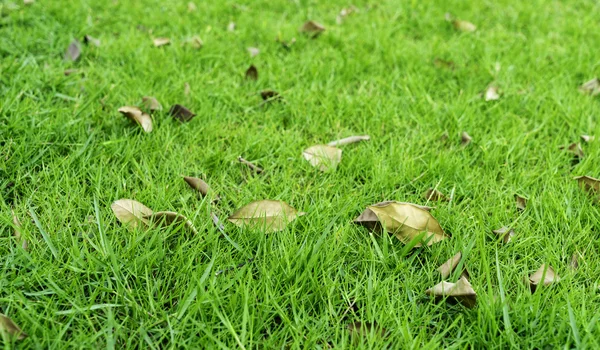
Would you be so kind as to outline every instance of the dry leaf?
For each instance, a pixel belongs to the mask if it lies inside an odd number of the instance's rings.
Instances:
[[[184,94],[185,96],[189,96],[191,92],[191,88],[189,84],[189,83],[186,82],[184,85]]]
[[[257,56],[260,52],[260,50],[258,48],[254,47],[248,47],[247,49],[251,56],[252,57],[253,57]]]
[[[203,42],[199,36],[194,36],[185,40],[184,44],[191,47],[195,49],[199,49],[203,47]]]
[[[556,282],[560,282],[560,277],[555,273],[553,268],[549,265],[542,264],[540,268],[533,274],[529,278],[529,282],[532,293],[533,291],[534,293],[538,286],[542,285],[544,286],[548,286]]]
[[[308,148],[303,151],[303,157],[313,166],[324,172],[334,170],[338,165],[341,161],[342,155],[342,150],[335,147],[324,145],[316,145]]]
[[[512,239],[515,234],[514,230],[511,228],[507,227],[504,227],[491,231],[500,237],[503,241],[505,243],[509,243]]]
[[[465,146],[471,143],[472,139],[472,137],[465,131],[464,130],[461,134],[461,143],[464,147]]]
[[[281,97],[278,92],[277,92],[273,90],[264,90],[260,92],[261,96],[264,101],[271,101],[280,99]]]
[[[596,96],[596,95],[600,94],[600,79],[596,78],[593,79],[583,84],[579,87],[579,90],[583,93],[588,94],[592,96]]]
[[[92,45],[100,48],[101,44],[100,40],[89,35],[85,35],[83,40],[86,45]]]
[[[499,99],[500,97],[499,91],[497,87],[492,85],[487,88],[484,95],[484,100],[487,101],[494,101]]]
[[[169,111],[169,114],[175,119],[181,122],[187,122],[191,120],[195,115],[195,114],[185,107],[181,105],[177,104],[174,104]]]
[[[581,138],[584,142],[588,143],[593,141],[594,140],[594,136],[585,135],[581,135]]]
[[[476,305],[476,293],[467,279],[463,275],[456,283],[452,283],[443,281],[426,291],[426,294],[434,296],[437,300],[447,298],[446,300],[452,302],[458,302],[467,307],[471,308]]]
[[[115,215],[120,222],[124,224],[133,229],[137,228],[141,224],[146,225],[150,222],[143,217],[154,214],[152,210],[141,203],[134,200],[126,199],[121,199],[112,203],[111,207]]]
[[[573,270],[577,270],[579,266],[579,260],[580,256],[582,259],[583,257],[582,253],[576,252],[574,253],[573,253],[570,264],[570,268]]]
[[[305,215],[282,201],[272,200],[261,200],[252,202],[233,213],[228,219],[230,221],[238,226],[248,226],[255,229],[264,229],[266,233],[281,231],[291,222],[295,220],[299,216]]]
[[[77,40],[73,40],[68,47],[64,55],[64,59],[68,61],[74,61],[78,60],[81,54],[81,49],[80,44]]]
[[[429,201],[448,201],[449,199],[443,194],[439,191],[433,188],[429,188],[423,195],[424,198]]]
[[[452,274],[458,265],[462,257],[462,254],[463,253],[459,252],[439,267],[437,270],[441,275],[442,279],[445,279]]]
[[[325,27],[321,24],[313,21],[308,21],[304,23],[304,25],[300,28],[300,32],[305,33],[313,38],[315,38],[325,31]]]
[[[477,27],[472,23],[467,21],[459,20],[456,19],[451,22],[455,29],[456,29],[463,32],[472,32],[476,31]]]
[[[228,25],[227,30],[230,32],[234,32],[236,28],[236,26],[235,22],[230,22]]]
[[[579,143],[573,143],[568,146],[560,146],[559,149],[563,150],[567,149],[566,150],[573,154],[576,158],[580,159],[584,157],[584,153]]]
[[[518,195],[515,195],[515,197],[516,205],[517,209],[522,211],[526,209],[527,201],[527,199]]]
[[[179,225],[183,224],[185,228],[192,232],[192,233],[197,234],[197,231],[192,222],[188,218],[181,214],[175,212],[167,211],[163,211],[159,212],[156,212],[142,217],[146,220],[155,224],[158,224],[163,227],[168,227],[172,225]]]
[[[252,65],[246,70],[245,74],[245,78],[248,79],[253,80],[257,80],[258,78],[258,73],[257,68],[253,65]]]
[[[143,112],[140,108],[132,106],[125,106],[118,109],[118,111],[130,119],[134,121],[140,125],[143,129],[147,133],[151,132],[153,128],[152,125],[152,120],[149,114]]]
[[[197,6],[193,2],[189,2],[187,6],[188,8],[188,12],[195,12],[197,10]]]
[[[151,113],[162,110],[163,108],[156,98],[149,96],[144,96],[142,99],[142,104],[145,110],[149,111]]]
[[[14,323],[14,321],[5,315],[0,313],[0,333],[5,333],[11,336],[16,336],[16,340],[22,340],[29,336],[19,328],[20,327]]]
[[[373,211],[368,208],[366,208],[360,216],[356,218],[353,222],[356,224],[363,226],[373,231],[378,231],[383,228],[377,216]],[[392,203],[410,204],[408,203],[399,202],[391,201],[386,201],[378,203],[372,205],[375,206],[380,206]],[[430,207],[412,204],[424,210],[429,211],[434,208]]]
[[[153,39],[153,43],[155,47],[159,47],[167,45],[169,45],[171,42],[169,38],[165,38],[161,37],[159,38],[157,38]]]
[[[184,179],[187,184],[193,189],[197,190],[202,196],[206,196],[210,188],[206,182],[198,178],[194,177],[190,177],[184,176]]]
[[[363,323],[363,322],[356,321],[348,325],[348,330],[351,336],[356,336],[365,337],[372,333],[379,336],[383,337],[386,335],[387,331],[385,328],[381,327],[375,322],[372,323],[368,322]]]
[[[28,242],[24,239],[22,237],[21,230],[22,228],[21,223],[19,219],[14,212],[15,211],[11,208],[12,219],[14,227],[13,232],[14,235],[17,242],[21,242],[22,248],[25,250],[29,249],[28,248]]]
[[[238,156],[238,161],[243,164],[247,166],[252,170],[258,174],[261,174],[264,170],[260,167],[245,159],[240,156],[239,158]]]
[[[368,207],[377,217],[379,221],[386,230],[388,232],[392,233],[405,244],[407,244],[425,233],[420,242],[419,241],[414,247],[421,247],[423,241],[427,241],[427,245],[431,245],[444,239],[447,237],[437,220],[433,217],[429,211],[420,206],[411,203],[395,202],[383,202],[383,203],[372,205]]]
[[[367,141],[370,140],[370,136],[366,135],[362,135],[364,136],[352,136],[330,142],[326,145],[334,147],[342,146],[359,142],[363,141]]]
[[[597,179],[592,177],[586,176],[579,176],[574,178],[574,179],[578,181],[579,185],[584,188],[584,190],[591,194],[598,195],[600,192],[600,180]]]

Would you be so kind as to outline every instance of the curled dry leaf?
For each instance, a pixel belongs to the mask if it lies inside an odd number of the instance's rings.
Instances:
[[[247,49],[250,54],[251,57],[253,57],[257,56],[260,52],[260,50],[258,48],[254,47],[248,47]]]
[[[392,233],[406,245],[415,239],[421,239],[414,247],[422,246],[422,242],[426,241],[429,246],[444,239],[447,237],[437,220],[433,217],[429,211],[420,206],[411,203],[395,202],[384,202],[367,207],[376,215],[379,221],[386,231]]]
[[[149,114],[143,112],[140,108],[133,106],[125,106],[118,109],[118,111],[128,118],[137,123],[142,127],[144,131],[148,133],[152,131],[153,127],[152,124],[152,120]]]
[[[141,225],[148,225],[149,221],[144,217],[154,214],[152,210],[141,203],[137,201],[129,199],[120,199],[111,204],[111,208],[118,220],[122,223],[126,225],[130,228],[134,229]]]
[[[4,333],[14,337],[18,340],[24,340],[28,335],[24,332],[21,329],[14,321],[5,315],[0,313],[0,333]]]
[[[14,227],[13,229],[13,233],[15,238],[17,242],[21,242],[22,248],[25,250],[29,249],[28,248],[28,242],[22,237],[21,230],[22,228],[21,223],[19,219],[14,212],[15,211],[11,208],[12,219]]]
[[[465,146],[471,143],[472,139],[472,137],[465,131],[464,130],[461,134],[461,143],[464,147]]]
[[[264,229],[266,233],[281,231],[291,222],[295,220],[299,216],[305,215],[298,211],[283,201],[271,200],[261,200],[252,202],[245,206],[239,209],[227,219],[238,226],[248,226],[257,229]]]
[[[487,88],[484,95],[484,100],[487,101],[494,101],[499,99],[500,97],[498,87],[492,85]]]
[[[160,37],[158,38],[153,39],[153,43],[155,47],[159,47],[167,45],[169,45],[171,42],[169,38]]]
[[[592,96],[595,96],[600,94],[600,79],[596,78],[593,79],[583,84],[579,87],[579,90],[583,93],[588,94]]]
[[[432,188],[429,188],[423,195],[424,198],[429,201],[447,201],[449,200],[446,196],[436,189]]]
[[[253,171],[257,173],[258,174],[260,174],[265,170],[260,167],[245,159],[240,156],[238,159],[239,162],[245,165]]]
[[[195,115],[195,114],[185,107],[181,105],[177,104],[174,104],[169,111],[169,114],[175,119],[181,122],[187,122],[191,120]]]
[[[466,277],[462,276],[456,283],[452,283],[444,281],[427,290],[425,294],[433,296],[438,300],[446,298],[447,301],[454,303],[458,302],[467,307],[471,308],[476,305],[476,293],[469,282]]]
[[[236,26],[235,22],[230,22],[228,25],[227,30],[230,32],[234,32],[236,28]]]
[[[162,110],[163,108],[156,98],[149,96],[144,96],[142,99],[142,104],[145,110],[150,112],[151,113]]]
[[[356,321],[348,325],[348,330],[351,336],[364,337],[368,336],[370,334],[374,334],[383,337],[386,335],[387,331],[385,328],[381,327],[376,323],[364,322]]]
[[[574,179],[578,181],[579,186],[581,187],[587,192],[594,197],[596,201],[600,201],[600,180],[589,176],[579,176],[574,178]]]
[[[383,229],[383,227],[379,221],[378,217],[372,210],[367,207],[360,216],[356,218],[353,222],[356,224],[363,226],[373,231],[378,231]],[[409,203],[398,202],[392,201],[384,201],[379,203],[373,204],[373,206],[380,206],[392,203],[411,204]],[[434,208],[430,207],[412,204],[424,210],[429,211]]]
[[[342,155],[342,150],[335,147],[330,146],[326,145],[316,145],[308,148],[303,151],[303,157],[313,166],[324,172],[334,170],[338,165],[341,161]]]
[[[514,230],[512,228],[506,227],[501,227],[501,228],[491,231],[500,237],[503,241],[505,243],[509,243],[512,239],[515,234]]]
[[[68,61],[74,61],[78,60],[81,54],[81,46],[78,40],[73,40],[69,45],[64,55],[64,59]]]
[[[451,258],[439,267],[438,267],[437,271],[441,274],[442,279],[445,279],[452,274],[458,265],[462,257],[462,254],[463,253],[459,252],[456,254]]]
[[[245,74],[245,78],[251,80],[257,80],[258,78],[258,72],[257,68],[253,65],[252,65],[246,70]]]
[[[517,209],[522,211],[526,209],[527,201],[527,199],[521,196],[517,195],[515,195],[515,197],[516,205]]]
[[[435,58],[433,61],[433,63],[436,68],[442,69],[448,69],[452,70],[455,69],[455,63],[452,61],[446,60],[439,58]]]
[[[542,264],[538,270],[529,277],[529,282],[532,293],[533,291],[534,293],[538,286],[542,285],[544,286],[548,286],[556,282],[560,282],[560,277],[556,274],[553,268],[549,265]]]
[[[352,136],[330,142],[326,145],[334,147],[342,146],[359,142],[363,141],[367,141],[371,139],[369,135],[364,135],[362,136]]]
[[[581,135],[581,137],[582,141],[583,141],[587,143],[594,141],[594,136],[586,135]]]
[[[192,177],[184,176],[184,181],[193,189],[197,190],[202,196],[206,196],[210,188],[209,187],[207,183],[201,179],[194,177]]]
[[[168,227],[174,225],[183,225],[186,229],[195,234],[197,234],[197,231],[192,222],[188,218],[183,215],[176,212],[168,211],[163,211],[159,212],[156,212],[148,215],[144,215],[142,218],[152,223],[157,224],[162,227]]]
[[[325,31],[325,27],[321,24],[317,22],[311,21],[306,21],[300,29],[300,32],[304,33],[312,37],[312,38],[316,38],[317,37]]]
[[[186,45],[195,49],[199,49],[203,47],[203,43],[202,39],[198,36],[194,36],[190,38],[189,38],[184,41],[184,45]]]
[[[584,152],[579,143],[573,143],[568,146],[560,146],[559,149],[564,150],[566,150],[571,153],[577,158],[579,159],[584,158]]]
[[[261,97],[264,101],[268,101],[279,100],[281,97],[279,93],[273,90],[264,90],[260,92]]]
[[[101,46],[101,44],[100,40],[89,35],[85,35],[84,38],[84,44],[99,47]]]

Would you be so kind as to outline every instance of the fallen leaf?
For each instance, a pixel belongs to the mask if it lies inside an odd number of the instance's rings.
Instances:
[[[429,188],[423,195],[424,198],[429,201],[448,201],[449,199],[443,194],[439,191],[433,188]]]
[[[253,57],[257,56],[260,52],[260,50],[258,48],[254,47],[248,47],[247,49],[251,56],[252,57]]]
[[[186,82],[184,85],[184,94],[185,96],[189,96],[191,92],[191,88],[189,84],[189,83]]]
[[[281,97],[278,92],[277,92],[273,90],[264,90],[260,92],[261,96],[264,101],[271,101],[280,99]]]
[[[335,147],[330,146],[326,145],[316,145],[308,148],[303,151],[303,157],[313,166],[324,172],[334,170],[338,165],[341,161],[342,155],[342,150]]]
[[[17,340],[22,340],[29,336],[19,328],[20,327],[14,323],[14,321],[5,315],[0,313],[0,333],[4,333],[11,336],[15,336]]]
[[[189,38],[184,41],[184,44],[191,47],[195,49],[199,49],[203,47],[203,43],[202,39],[198,36],[194,36],[190,38]]]
[[[356,336],[365,337],[372,333],[378,336],[383,337],[386,335],[387,331],[385,328],[381,327],[376,323],[364,322],[357,321],[348,325],[348,330],[351,336]]]
[[[134,200],[126,199],[121,199],[112,203],[111,207],[115,215],[120,222],[126,225],[130,228],[134,229],[142,224],[146,225],[150,222],[144,217],[153,214],[152,210],[141,203]]]
[[[461,20],[453,20],[452,23],[455,29],[456,29],[463,32],[472,32],[476,31],[477,27],[472,23],[467,21]]]
[[[437,270],[441,275],[442,279],[445,279],[452,274],[458,265],[462,257],[462,254],[463,253],[459,252],[456,254],[438,268]]]
[[[300,29],[300,32],[304,33],[312,37],[312,38],[316,38],[317,37],[325,31],[325,27],[321,24],[313,21],[306,21]]]
[[[501,227],[501,228],[491,231],[500,237],[503,241],[505,243],[509,243],[512,239],[515,234],[514,230],[512,228],[506,227]]]
[[[162,110],[163,108],[162,106],[155,97],[148,96],[144,96],[143,98],[142,96],[142,104],[145,110],[149,111],[151,113]]]
[[[579,266],[579,260],[580,256],[582,259],[583,255],[581,253],[577,252],[576,252],[574,253],[573,253],[570,264],[570,268],[573,270],[577,270]]]
[[[585,135],[581,135],[581,139],[585,142],[588,143],[594,141],[594,136]]]
[[[245,78],[248,79],[253,80],[257,80],[258,78],[258,73],[257,68],[253,65],[252,65],[246,70],[245,74]]]
[[[174,104],[169,111],[169,115],[170,115],[175,119],[181,122],[187,122],[191,120],[195,115],[195,114],[185,107],[181,105],[177,104]]]
[[[227,30],[230,32],[234,32],[236,28],[236,26],[235,22],[230,22],[228,25]]]
[[[573,143],[568,146],[560,146],[559,149],[564,150],[566,150],[574,155],[577,161],[583,158],[584,158],[584,152],[579,143]]]
[[[434,66],[437,68],[441,68],[453,70],[455,67],[455,63],[452,61],[450,61],[438,58],[435,58],[433,61]]]
[[[298,211],[283,201],[271,200],[261,200],[252,202],[245,206],[239,209],[227,219],[238,226],[248,226],[257,229],[264,229],[266,234],[283,230],[287,225],[298,217],[305,214]]]
[[[188,10],[188,12],[195,12],[197,10],[197,6],[193,2],[189,2],[187,6]]]
[[[600,180],[592,177],[586,176],[580,176],[573,178],[578,181],[579,185],[584,188],[584,190],[591,194],[597,195],[600,194]]]
[[[579,90],[583,93],[588,94],[592,96],[596,96],[596,95],[600,94],[600,79],[596,78],[593,79],[583,84],[579,87]]]
[[[379,221],[378,217],[372,210],[367,207],[353,222],[356,224],[363,226],[373,231],[378,231],[383,229],[383,227]],[[392,203],[411,204],[409,203],[398,202],[392,201],[385,201],[378,203],[372,205],[375,206],[380,206]],[[412,204],[424,210],[429,211],[434,208],[430,207]]]
[[[437,220],[433,217],[429,211],[420,206],[411,203],[395,202],[385,202],[378,204],[366,207],[374,212],[380,222],[387,232],[394,234],[400,240],[405,244],[407,244],[416,239],[422,236],[421,240],[414,247],[421,247],[423,241],[427,241],[427,245],[431,245],[440,241],[447,237]]]
[[[471,143],[472,139],[472,137],[465,131],[464,130],[461,134],[461,143],[464,147],[465,146]]]
[[[125,106],[118,109],[118,111],[124,115],[128,118],[134,121],[140,125],[143,129],[147,133],[151,132],[153,128],[152,125],[152,120],[149,114],[143,112],[140,108],[133,106]]]
[[[366,135],[362,135],[364,136],[352,136],[330,142],[326,145],[334,147],[342,146],[359,142],[363,141],[367,141],[370,140],[370,136]]]
[[[484,95],[484,100],[487,101],[494,101],[499,99],[500,97],[498,87],[492,85],[487,88]]]
[[[526,209],[527,201],[527,199],[518,195],[515,195],[515,197],[516,205],[517,209],[522,211]]]
[[[78,60],[81,54],[81,49],[80,44],[77,40],[73,40],[69,45],[64,55],[64,59],[68,61],[74,61]]]
[[[100,40],[89,35],[85,35],[83,40],[86,45],[92,45],[98,47],[102,46],[101,45],[101,41]]]
[[[542,264],[538,270],[533,274],[529,278],[529,282],[532,293],[533,291],[534,293],[538,286],[542,285],[544,286],[548,286],[556,282],[560,282],[560,277],[555,273],[553,268],[549,265]]]
[[[171,42],[169,38],[159,37],[161,38],[157,38],[153,39],[153,43],[155,47],[159,47],[167,45],[169,45]]]
[[[188,218],[181,214],[175,212],[169,211],[160,211],[162,212],[157,212],[146,215],[143,216],[143,219],[147,220],[152,223],[157,224],[163,227],[168,227],[172,225],[179,225],[183,224],[185,228],[192,232],[192,233],[197,234],[197,231],[192,222]]]
[[[184,176],[184,179],[187,184],[193,189],[197,190],[202,196],[206,196],[210,188],[206,182],[198,178],[194,177],[192,177]]]
[[[444,281],[427,290],[425,294],[433,296],[438,300],[443,299],[453,303],[458,302],[469,308],[476,306],[476,293],[467,279],[463,276],[455,283],[448,282]]]
[[[19,219],[14,212],[15,211],[11,208],[12,219],[14,227],[13,229],[13,233],[15,238],[17,242],[21,242],[22,248],[25,250],[29,249],[28,248],[28,242],[24,239],[22,237],[21,230],[22,228],[21,223]]]
[[[264,170],[260,167],[245,159],[240,156],[239,158],[238,156],[238,161],[243,164],[247,166],[252,170],[258,174],[261,174]]]

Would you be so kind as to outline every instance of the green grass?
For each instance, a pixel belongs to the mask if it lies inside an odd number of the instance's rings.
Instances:
[[[336,25],[336,17],[346,1],[196,1],[197,11],[189,14],[186,1],[38,1],[34,5],[6,11],[0,18],[0,308],[30,335],[17,346],[25,348],[340,348],[600,348],[599,208],[571,179],[578,175],[599,176],[600,141],[583,145],[586,156],[577,166],[559,146],[578,141],[580,134],[599,135],[600,100],[579,93],[576,86],[600,74],[598,17],[600,8],[595,1],[355,1],[358,12]],[[430,247],[407,251],[394,236],[370,236],[367,230],[350,223],[366,206],[387,199],[427,204],[420,194],[434,186],[455,198],[449,203],[436,203],[433,214],[452,237]],[[200,200],[179,176],[202,176],[223,198],[216,211],[222,220],[242,205],[257,199],[280,199],[307,213],[282,232],[268,235],[226,224],[226,232],[241,250],[222,238],[209,219],[210,200]],[[133,198],[156,210],[174,210],[189,216],[201,233],[193,237],[176,228],[131,231],[118,223],[109,207],[118,198]],[[474,310],[432,301],[423,291],[441,281],[434,269],[461,249],[479,300]],[[116,112],[120,106],[138,104],[145,95],[155,96],[166,108],[179,102],[198,114],[189,124],[174,122],[165,111],[154,116],[154,132],[147,134]],[[343,160],[336,172],[321,174],[300,156],[304,147],[356,134],[370,134],[372,141],[344,147]],[[532,294],[522,280],[544,263],[552,265],[561,277],[560,283]],[[70,41],[88,34],[101,39],[102,47],[84,47],[81,59],[73,64],[63,61],[63,54]],[[346,326],[354,321],[375,322],[389,330],[386,337],[371,334],[352,341]],[[301,36],[297,29],[308,18],[324,23],[328,30],[315,41]],[[479,26],[475,33],[457,33],[443,18],[448,11]],[[11,206],[22,221],[29,249],[25,252],[13,236]],[[491,230],[512,225],[518,235],[509,245],[499,245]],[[478,95],[493,81],[503,91],[500,101],[484,102]],[[265,176],[253,176],[235,160],[241,155],[265,168]],[[259,90],[279,90],[285,102],[261,105]],[[205,43],[201,51],[181,46],[182,40],[198,34]],[[258,67],[259,81],[244,82],[243,73],[251,63]],[[520,214],[514,205],[515,193],[529,198],[528,208]],[[576,273],[568,267],[573,252],[585,253]],[[435,68],[435,57],[456,62],[455,70]],[[152,37],[170,37],[174,44],[155,49]],[[472,145],[461,147],[459,135],[464,130],[473,137]],[[298,39],[288,52],[274,39]],[[233,267],[254,257],[255,261],[216,276],[217,271]],[[257,46],[262,52],[252,59],[245,48]],[[230,20],[238,24],[235,32],[226,31]],[[79,74],[63,76],[68,68],[78,68]],[[446,144],[438,140],[445,131],[451,136]],[[190,84],[191,95],[184,95],[185,82]],[[5,337],[5,346],[18,344]]]

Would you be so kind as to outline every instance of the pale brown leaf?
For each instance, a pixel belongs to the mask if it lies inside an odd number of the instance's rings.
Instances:
[[[29,249],[28,248],[28,242],[22,236],[21,230],[22,228],[21,223],[19,219],[14,212],[15,211],[11,208],[12,219],[14,227],[13,228],[13,233],[15,238],[17,242],[21,242],[22,248],[25,250]]]
[[[358,12],[358,10],[355,6],[351,5],[351,6],[342,9],[336,18],[336,23],[338,24],[342,24],[343,20],[350,15],[356,12]]]
[[[498,87],[492,85],[487,88],[484,95],[484,100],[487,101],[494,101],[499,99],[500,97]]]
[[[599,194],[600,192],[600,180],[589,176],[579,176],[574,178],[574,179],[578,181],[579,185],[584,188],[584,190],[593,194]]]
[[[184,45],[186,45],[190,47],[195,49],[199,49],[203,47],[203,43],[202,39],[198,36],[194,36],[190,38],[189,38],[184,41]]]
[[[465,131],[464,130],[461,134],[461,143],[464,147],[472,142],[472,137]]]
[[[156,98],[149,96],[144,96],[142,99],[142,104],[145,110],[150,112],[151,113],[162,110],[163,108]]]
[[[283,230],[288,224],[293,221],[299,216],[304,215],[304,213],[298,211],[283,201],[273,200],[262,200],[252,202],[245,206],[239,209],[227,219],[238,226],[248,226],[254,229],[264,229],[266,234]]]
[[[197,190],[202,196],[206,196],[210,189],[207,183],[201,179],[194,177],[192,177],[184,176],[184,181],[193,189]]]
[[[24,5],[31,5],[35,3],[35,0],[23,0]]]
[[[68,61],[74,61],[78,60],[81,54],[81,46],[78,40],[73,40],[69,45],[64,55],[64,59]]]
[[[169,211],[162,211],[143,216],[143,219],[147,220],[152,223],[156,224],[162,227],[168,227],[174,225],[183,225],[186,229],[195,234],[197,234],[197,231],[192,222],[188,218],[181,214],[175,212]]]
[[[245,78],[251,80],[257,80],[258,78],[258,72],[257,68],[253,65],[252,65],[246,70],[245,74]]]
[[[583,93],[593,96],[599,95],[600,93],[600,79],[596,78],[593,79],[583,84],[579,87],[579,90]]]
[[[425,193],[424,191],[423,196],[426,200],[431,201],[448,201],[449,199],[442,193],[436,189],[432,188],[429,188]]]
[[[376,323],[364,322],[356,321],[348,325],[348,330],[351,336],[356,337],[366,337],[370,334],[374,334],[378,336],[383,337],[386,335],[387,331],[385,328],[381,327]]]
[[[159,47],[167,45],[169,45],[171,42],[169,38],[161,37],[153,39],[153,43],[155,47]]]
[[[337,147],[355,143],[363,141],[367,141],[370,140],[370,136],[366,135],[362,135],[364,136],[352,136],[337,140],[328,143],[327,145],[333,147]]]
[[[325,27],[321,24],[317,22],[311,21],[306,21],[300,29],[300,32],[304,33],[308,35],[313,38],[317,37],[325,31]]]
[[[134,200],[128,199],[121,199],[112,203],[111,207],[115,215],[119,221],[127,226],[132,229],[134,229],[138,227],[147,225],[149,221],[143,217],[154,214],[152,210],[141,203]]]
[[[118,111],[128,118],[137,123],[141,126],[144,131],[148,133],[152,131],[153,129],[152,123],[152,119],[149,114],[143,112],[140,108],[133,106],[122,106]]]
[[[181,105],[177,104],[174,104],[169,111],[169,115],[170,115],[175,119],[181,122],[187,122],[191,120],[195,115],[195,114],[185,107]]]
[[[457,30],[461,31],[462,32],[472,32],[476,31],[477,27],[472,23],[467,21],[455,19],[452,22],[453,27]]]
[[[516,206],[518,210],[522,211],[526,209],[527,201],[527,199],[519,195],[515,195]]]
[[[587,143],[594,141],[594,136],[586,135],[581,135],[581,137],[582,141],[583,141]]]
[[[384,229],[380,222],[376,214],[371,210],[367,207],[357,218],[352,221],[356,224],[363,226],[373,231],[378,231]],[[378,203],[372,205],[374,206],[381,206],[386,205],[391,203],[410,204],[410,203],[399,202],[391,201],[385,201]],[[424,210],[429,211],[434,208],[431,207],[423,206],[413,204],[416,206]]]
[[[341,161],[342,155],[342,150],[335,147],[330,146],[326,145],[316,145],[308,148],[303,151],[303,157],[313,166],[324,172],[334,170],[338,165]]]
[[[89,35],[85,35],[83,40],[86,45],[90,45],[94,46],[99,47],[101,46],[101,42],[100,40]]]
[[[568,152],[573,154],[574,156],[574,162],[577,163],[580,159],[584,158],[584,152],[579,143],[573,143],[567,146],[560,146],[559,149],[568,151]]]
[[[437,270],[441,275],[442,279],[445,279],[452,274],[460,262],[463,253],[459,252],[456,254],[438,268]]]
[[[574,253],[573,254],[570,263],[570,268],[573,270],[577,270],[579,266],[579,259],[582,258],[583,258],[583,254],[579,253],[580,252],[576,252]]]
[[[529,277],[529,285],[533,293],[539,285],[547,286],[560,281],[560,277],[556,274],[553,268],[549,265],[542,264],[538,270]]]
[[[253,57],[257,56],[260,52],[260,50],[258,48],[254,47],[248,47],[247,49],[250,54],[251,57]]]
[[[21,329],[14,321],[5,315],[0,313],[0,333],[4,333],[10,336],[16,337],[17,340],[22,340],[29,336],[24,332]]]
[[[511,228],[505,226],[498,229],[491,231],[500,237],[503,241],[505,243],[509,243],[512,239],[515,234],[514,230]]]
[[[455,283],[453,283],[444,281],[427,290],[425,294],[433,296],[438,300],[443,299],[453,303],[458,302],[467,307],[471,308],[476,305],[476,293],[467,279],[463,276]]]

